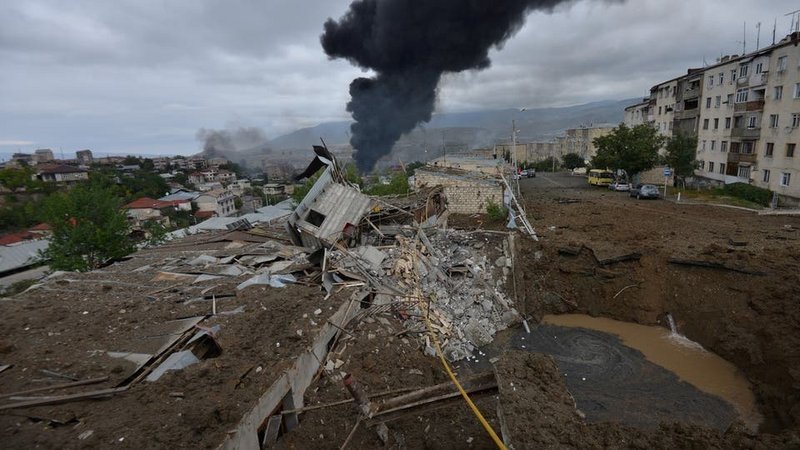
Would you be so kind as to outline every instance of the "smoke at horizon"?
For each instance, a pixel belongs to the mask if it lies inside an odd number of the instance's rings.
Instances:
[[[197,131],[196,136],[198,140],[203,142],[203,149],[202,154],[207,157],[223,157],[229,160],[237,163],[241,161],[240,155],[237,155],[238,152],[249,150],[268,143],[268,139],[265,134],[261,129],[254,127],[239,127],[234,129],[217,130],[202,128]],[[263,153],[270,153],[271,149],[265,148]]]
[[[390,153],[393,146],[402,135],[412,130],[419,124],[430,120],[435,107],[438,86],[443,73],[485,69],[490,66],[489,50],[499,47],[522,27],[527,12],[538,10],[551,12],[555,6],[573,0],[509,0],[490,2],[467,0],[354,0],[346,14],[337,21],[328,18],[320,41],[324,50],[330,58],[343,58],[362,68],[374,70],[376,76],[356,78],[350,85],[351,98],[346,108],[356,122],[351,125],[351,141],[357,166],[363,172],[369,172],[380,158]]]

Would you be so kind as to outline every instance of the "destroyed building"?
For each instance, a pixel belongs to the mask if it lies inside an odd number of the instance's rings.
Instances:
[[[510,291],[515,235],[503,232],[460,231],[448,228],[447,187],[427,186],[408,196],[389,198],[368,197],[344,179],[335,159],[323,148],[312,165],[325,170],[295,210],[237,220],[233,218],[218,226],[200,224],[170,235],[171,242],[140,251],[103,269],[82,273],[55,273],[2,305],[7,326],[0,337],[0,412],[0,426],[10,447],[35,445],[72,447],[120,445],[139,448],[191,446],[195,448],[267,448],[299,425],[307,388],[321,378],[340,382],[346,378],[358,326],[379,320],[401,330],[402,346],[435,364],[439,355],[451,362],[470,358],[498,332],[522,320]],[[414,403],[399,399],[393,406]]]

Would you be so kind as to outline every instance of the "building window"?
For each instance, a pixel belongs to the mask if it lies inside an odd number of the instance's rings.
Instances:
[[[709,128],[709,119],[707,118],[703,120],[703,129],[706,130]]]
[[[750,128],[751,129],[756,127],[757,116],[749,116],[748,121],[748,128]]]
[[[701,150],[704,151],[706,150],[706,142],[707,142],[706,140],[702,140],[701,146]]]
[[[774,152],[774,143],[770,142],[767,142],[765,146],[765,156],[768,157],[772,157]]]
[[[792,116],[792,128],[798,128],[799,125],[800,127],[800,113],[793,113]]]
[[[708,87],[710,88],[714,86],[714,78],[713,76],[709,76],[707,77],[708,83]]]
[[[743,127],[742,123],[743,121],[743,116],[735,116],[734,118],[734,122],[733,127],[738,129]]]
[[[742,77],[746,77],[748,74],[748,65],[741,65],[739,71],[739,76]]]
[[[794,143],[788,143],[786,146],[786,157],[793,157],[794,155],[796,144]]]
[[[720,150],[722,152],[727,152],[728,146],[728,142],[726,141],[721,141]]]
[[[790,184],[790,178],[791,174],[787,172],[782,172],[781,181],[781,186],[789,186]]]
[[[764,183],[768,183],[770,178],[770,170],[765,169],[763,172],[762,180]]]
[[[750,177],[751,168],[749,166],[747,167],[743,167],[743,166],[738,168],[738,177],[743,178],[749,179]]]
[[[715,164],[712,160],[708,165],[708,171],[709,173],[713,173],[714,171],[714,166]]]
[[[794,88],[794,98],[800,98],[800,83],[795,83]]]
[[[706,107],[707,109],[711,108],[711,97],[708,97],[706,100]]]
[[[730,129],[731,127],[731,119],[730,117],[726,117],[725,120],[725,129]]]
[[[768,117],[770,117],[770,128],[778,128],[779,120],[779,115],[777,114],[772,114]]]
[[[717,130],[719,127],[719,118],[715,118],[714,121],[714,130]]]
[[[754,142],[750,141],[746,141],[742,143],[742,153],[747,154],[752,154],[753,152],[754,146]]]
[[[782,72],[786,70],[787,64],[787,56],[782,56],[778,58],[777,63],[777,70],[778,72]]]
[[[733,84],[736,78],[736,72],[738,72],[734,69],[732,69],[731,72],[731,78],[729,82],[729,84]]]
[[[715,99],[715,108],[720,108],[721,104],[721,96],[716,96]]]
[[[734,96],[734,94],[728,94],[726,100],[726,105],[727,103],[729,108],[732,107]]]
[[[699,164],[700,170],[705,170],[705,162],[701,160],[700,162],[699,160]]]
[[[722,72],[721,71],[718,75],[718,84],[721,85],[723,84],[724,80],[724,73]]]
[[[741,143],[737,142],[731,142],[730,145],[730,152],[733,153],[739,153],[740,151],[740,147]]]
[[[736,103],[740,103],[747,102],[748,98],[748,89],[746,88],[741,88],[743,89],[738,89],[736,95]]]
[[[763,65],[762,63],[757,63],[755,73],[758,74],[762,73]]]
[[[715,146],[716,142],[715,140],[711,140],[710,150],[713,151],[715,150]]]
[[[783,86],[775,86],[774,89],[774,95],[773,95],[775,100],[781,100],[782,98]]]
[[[725,174],[725,163],[720,163],[719,168],[719,174]]]
[[[658,115],[661,115],[662,113],[662,108],[663,107],[659,106],[658,113]]]

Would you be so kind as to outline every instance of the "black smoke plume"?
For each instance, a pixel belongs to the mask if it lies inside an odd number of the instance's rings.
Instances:
[[[369,78],[357,78],[350,85],[351,100],[346,106],[356,122],[351,127],[351,141],[357,166],[363,172],[369,172],[381,157],[389,153],[401,135],[412,130],[420,123],[430,121],[435,105],[437,87],[443,73],[490,67],[489,49],[499,47],[523,25],[526,13],[533,10],[549,10],[565,0],[354,0],[347,13],[337,21],[327,19],[320,41],[327,55],[333,58],[343,58],[360,67],[375,70],[376,76]]]

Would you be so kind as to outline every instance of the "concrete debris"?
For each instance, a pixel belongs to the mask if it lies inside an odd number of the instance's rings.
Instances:
[[[238,290],[242,290],[253,285],[268,285],[275,288],[282,288],[289,284],[295,283],[297,279],[294,275],[290,274],[272,275],[267,273],[257,275],[240,284],[235,288]]]

